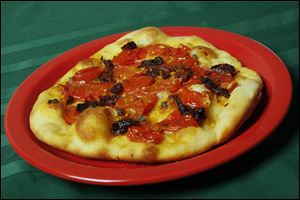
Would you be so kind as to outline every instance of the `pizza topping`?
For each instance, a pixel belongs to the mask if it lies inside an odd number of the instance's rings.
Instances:
[[[187,86],[189,90],[200,93],[207,93],[209,91],[204,85],[200,84],[194,84],[190,86]]]
[[[179,94],[176,94],[169,96],[174,99],[178,108],[178,110],[179,110],[181,114],[186,115],[191,114],[191,107],[183,104],[181,100],[178,95]]]
[[[232,65],[228,64],[217,64],[219,65],[215,65],[210,68],[212,72],[213,71],[216,72],[222,75],[226,74],[230,74],[231,76],[235,76],[237,72],[236,71],[234,67]]]
[[[232,82],[234,83],[230,84],[228,88],[228,92],[230,92],[231,93],[235,88],[239,86],[240,85],[236,82]]]
[[[114,70],[114,78],[120,82],[121,82],[134,76],[139,73],[141,73],[141,71],[143,71],[135,66],[116,66]]]
[[[171,72],[172,72],[171,68],[169,68],[162,66],[149,66],[145,67],[146,71],[146,75],[151,77],[154,78],[158,76],[160,76],[164,79],[167,79],[171,77]]]
[[[98,104],[100,106],[112,106],[116,104],[116,102],[120,97],[121,96],[113,95],[108,95],[104,96],[101,96]]]
[[[120,48],[123,50],[132,50],[137,48],[137,46],[135,42],[133,41],[131,41],[127,43]]]
[[[120,116],[124,115],[125,114],[125,110],[120,108],[116,108],[117,115]]]
[[[189,90],[187,87],[183,87],[185,88],[180,89],[178,93],[178,95],[183,104],[184,104],[191,107],[192,108],[201,107],[205,107],[206,109],[209,105],[203,100],[208,97],[208,94],[205,92],[198,92]]]
[[[155,83],[149,88],[151,94],[152,93],[156,93],[162,91],[167,91],[173,93],[177,91],[180,88],[181,84],[182,81],[180,79],[172,77],[169,79],[163,79],[159,77],[155,79]]]
[[[170,69],[165,67],[161,67],[160,70],[161,77],[164,79],[167,79],[171,77],[171,70]]]
[[[123,88],[122,82],[121,84],[120,82],[118,83],[112,87],[110,91],[114,94],[120,94],[122,92]]]
[[[138,117],[137,120],[137,121],[142,122],[146,121],[146,119],[145,115],[142,115]]]
[[[211,67],[207,74],[208,77],[214,82],[219,85],[220,84],[224,83],[228,83],[232,81],[237,73],[237,72],[233,66],[229,64],[219,64]]]
[[[204,68],[199,66],[195,66],[191,67],[191,68],[193,72],[193,77],[191,78],[196,79],[203,76],[207,75],[208,73],[207,69]]]
[[[182,65],[180,66],[176,66],[173,68],[175,72],[175,77],[177,78],[181,78],[183,82],[185,82],[189,80],[193,75],[193,70],[190,68]]]
[[[151,77],[154,78],[155,78],[155,77],[160,75],[160,68],[156,67],[147,67],[146,70],[146,75]]]
[[[201,107],[202,108],[196,107],[194,108],[188,105],[183,104],[178,94],[173,94],[175,95],[171,95],[171,96],[175,101],[177,105],[178,109],[182,115],[191,115],[194,119],[198,120],[197,121],[199,125],[206,117],[205,109]]]
[[[100,74],[102,71],[103,70],[99,67],[92,67],[84,69],[76,72],[72,77],[72,81],[76,83],[84,84],[89,83],[96,79]]]
[[[74,103],[75,99],[71,96],[68,96],[67,102],[65,103],[70,104]]]
[[[165,55],[165,59],[167,60],[169,66],[183,65],[186,66],[194,66],[198,64],[198,60],[189,54],[189,53],[191,50],[188,46],[184,45],[181,44],[178,48],[168,47],[165,48],[165,52],[161,55]]]
[[[142,49],[143,48],[136,48],[129,51],[128,50],[124,50],[112,59],[113,64],[117,66],[126,66],[135,65],[139,60],[144,58],[147,55],[141,55]]]
[[[91,101],[96,99],[100,96],[108,95],[110,90],[114,84],[109,82],[98,83],[96,82],[92,82],[88,84],[77,84],[79,83],[68,82],[66,86],[65,87],[66,93],[76,99],[84,101],[86,100]]]
[[[48,104],[55,104],[59,103],[58,99],[49,99],[48,102]]]
[[[85,101],[87,102],[77,104],[76,110],[79,112],[81,112],[90,106],[94,108],[98,106],[114,106],[116,102],[120,97],[121,96],[113,95],[107,95],[103,96],[100,96],[100,100],[99,101],[93,100],[95,101]]]
[[[135,118],[141,115],[149,113],[155,105],[157,100],[157,96],[154,94],[148,94],[141,97],[140,98],[135,95],[128,94],[125,96],[117,100],[116,105],[117,108],[121,108],[129,111],[129,114],[130,116]]]
[[[77,107],[75,106],[71,106],[69,107],[64,107],[63,110],[63,117],[64,121],[68,123],[69,124],[70,124],[74,123],[77,118],[79,114],[78,110],[77,112]]]
[[[194,108],[192,114],[193,118],[196,119],[199,124],[205,120],[206,118],[206,113],[204,108]]]
[[[173,76],[176,78],[181,78],[183,82],[185,82],[189,80],[193,75],[193,70],[189,67],[183,65],[167,66],[161,66],[164,62],[161,57],[156,57],[155,59],[147,60],[143,61],[141,65],[138,67],[145,67],[146,71],[146,75],[147,75],[153,78],[160,76],[164,79],[167,79]]]
[[[230,96],[230,95],[227,89],[226,88],[222,88],[220,87],[209,78],[207,77],[201,77],[200,79],[205,86],[212,91],[218,95],[221,95],[227,98],[231,97]]]
[[[143,97],[142,102],[143,100],[143,107],[144,105],[143,109],[142,114],[147,114],[152,110],[155,105],[157,101],[157,96],[154,94],[148,94],[150,95],[145,95],[147,96]]]
[[[168,103],[166,101],[162,101],[164,102],[161,102],[161,107],[164,108],[168,108]]]
[[[142,61],[141,65],[137,67],[140,68],[145,68],[146,70],[146,75],[151,76],[149,77],[155,78],[157,76],[161,75],[165,78],[169,78],[170,76],[170,70],[165,67],[161,66],[161,65],[165,63],[162,57],[159,56],[152,59]]]
[[[99,77],[99,80],[102,82],[114,82],[113,76],[113,72],[114,66],[112,62],[110,61],[112,60],[103,60],[105,67],[104,72],[101,73]]]
[[[200,125],[199,124],[195,118],[194,119],[192,115],[183,115],[176,109],[165,119],[157,124],[157,125],[159,128],[161,130],[165,132],[170,132],[172,133],[186,127],[192,126],[196,127]]]
[[[85,103],[81,103],[77,104],[76,109],[76,111],[80,113],[81,112],[87,108],[89,107],[89,103],[87,102],[83,102]]]
[[[123,51],[111,60],[101,59],[104,64],[105,68],[97,67],[91,67],[83,69],[75,73],[69,81],[63,86],[65,95],[63,103],[63,117],[68,124],[72,124],[77,119],[79,114],[89,107],[95,108],[99,106],[108,106],[114,109],[120,120],[112,124],[111,132],[116,135],[127,134],[130,141],[158,144],[163,140],[163,132],[168,131],[173,132],[189,126],[199,126],[206,118],[206,109],[210,106],[209,95],[209,90],[218,95],[229,97],[229,93],[238,85],[231,82],[237,72],[233,66],[229,64],[221,64],[213,66],[210,68],[204,68],[198,65],[198,60],[190,54],[191,50],[188,46],[182,45],[176,48],[160,44],[149,45],[144,47],[137,47],[136,43],[132,41],[121,47]],[[157,103],[158,99],[157,94],[163,91],[167,92],[174,101],[165,99],[158,104],[160,114],[167,110],[167,115],[159,120],[152,120],[153,116],[149,118],[148,114],[153,110]],[[211,49],[203,47],[199,48],[204,55],[214,57],[214,53]],[[81,101],[75,106],[68,105],[77,101]],[[195,84],[202,87],[194,87]]]
[[[112,124],[112,128],[111,130],[113,134],[118,135],[127,133],[128,129],[129,126],[138,125],[139,125],[139,121],[131,119],[122,119],[117,121]]]
[[[164,64],[164,61],[162,57],[158,56],[153,59],[146,60],[142,61],[141,65],[140,66],[140,67],[144,67],[155,66]]]
[[[138,74],[137,75],[131,78],[126,80],[123,82],[124,90],[125,92],[129,93],[133,93],[138,91],[145,90],[147,86],[151,86],[153,84],[154,80],[151,78],[150,77]]]
[[[127,136],[130,141],[137,142],[141,142],[153,144],[160,144],[163,139],[163,135],[161,132],[153,130],[150,126],[150,125],[143,124],[139,126],[132,126],[128,128],[128,132]]]
[[[97,101],[93,101],[89,103],[89,107],[90,106],[93,108],[97,108],[95,107],[99,106],[99,102]]]

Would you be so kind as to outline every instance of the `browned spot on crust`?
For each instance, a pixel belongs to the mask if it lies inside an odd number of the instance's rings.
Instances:
[[[64,137],[63,137],[61,145],[59,148],[61,148],[63,150],[67,149],[70,143],[72,142],[70,137],[66,136]]]
[[[102,159],[111,160],[111,158],[108,154],[106,149],[101,149],[97,155],[96,157],[99,159]]]
[[[107,139],[110,135],[110,131],[111,125],[114,120],[112,115],[109,109],[107,108],[100,107],[92,108],[91,107],[86,109],[81,113],[80,114],[76,122],[76,127],[77,131],[79,134],[80,138],[86,141],[92,141],[96,139],[98,137],[102,136],[102,139]]]
[[[61,108],[61,104],[59,103],[55,103],[57,104],[48,104],[48,107],[52,109],[60,109]]]
[[[192,54],[197,56],[198,57],[203,57],[209,60],[213,58],[217,58],[217,54],[210,48],[203,46],[199,46],[195,47],[192,51],[193,52]]]
[[[158,150],[156,146],[155,145],[151,145],[149,146],[143,151],[143,155],[142,160],[146,162],[151,162],[156,161]]]

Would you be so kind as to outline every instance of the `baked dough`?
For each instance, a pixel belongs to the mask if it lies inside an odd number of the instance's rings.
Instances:
[[[181,160],[207,151],[213,147],[222,144],[230,138],[247,118],[248,118],[259,101],[263,84],[262,80],[256,72],[243,66],[238,60],[228,53],[218,49],[210,43],[199,37],[193,36],[172,37],[164,33],[157,28],[153,27],[147,27],[128,33],[113,43],[106,46],[93,55],[85,61],[81,61],[57,81],[55,85],[41,93],[38,97],[34,105],[30,114],[30,127],[34,135],[40,140],[54,147],[82,157],[139,162],[165,162]],[[174,47],[184,44],[193,49],[191,53],[197,57],[202,65],[208,68],[216,64],[227,63],[233,65],[238,72],[235,79],[239,86],[232,91],[229,98],[219,97],[214,97],[210,99],[210,105],[207,111],[207,118],[200,127],[186,127],[174,133],[165,133],[163,141],[159,144],[151,144],[131,141],[124,135],[113,136],[111,133],[111,125],[116,119],[116,115],[112,108],[104,107],[88,108],[81,113],[75,123],[69,125],[63,120],[62,115],[58,108],[53,108],[47,104],[48,99],[61,98],[61,93],[59,84],[63,84],[78,71],[82,69],[97,65],[101,65],[100,58],[111,59],[122,51],[121,47],[130,41],[134,41],[139,46],[144,46],[157,43],[164,44]],[[154,119],[159,117],[154,111],[149,114]]]

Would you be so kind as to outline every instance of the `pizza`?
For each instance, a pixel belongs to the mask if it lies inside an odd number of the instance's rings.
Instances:
[[[173,37],[166,34],[156,27],[146,27],[129,33],[112,43],[104,47],[90,57],[77,63],[74,67],[65,74],[51,87],[42,92],[38,97],[30,113],[30,127],[34,135],[43,142],[53,147],[81,157],[109,160],[152,163],[177,161],[200,154],[222,144],[230,138],[251,114],[261,97],[263,82],[259,74],[244,65],[227,52],[219,49],[207,41],[197,36],[187,36]]]

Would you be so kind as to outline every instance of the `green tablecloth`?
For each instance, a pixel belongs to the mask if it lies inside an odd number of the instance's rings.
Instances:
[[[132,198],[299,198],[299,127],[298,123],[299,97],[298,88],[299,80],[299,2],[282,2],[45,2],[1,2],[1,172],[1,198]],[[3,126],[4,114],[8,102],[12,94],[25,78],[37,69],[44,62],[69,49],[85,42],[101,37],[115,33],[137,29],[145,26],[198,26],[218,28],[238,33],[252,38],[266,45],[279,55],[286,64],[292,76],[294,89],[293,99],[290,110],[282,123],[267,140],[248,153],[229,163],[206,172],[189,177],[174,181],[146,186],[126,187],[111,187],[87,185],[64,180],[47,174],[29,165],[17,155],[8,143]]]

